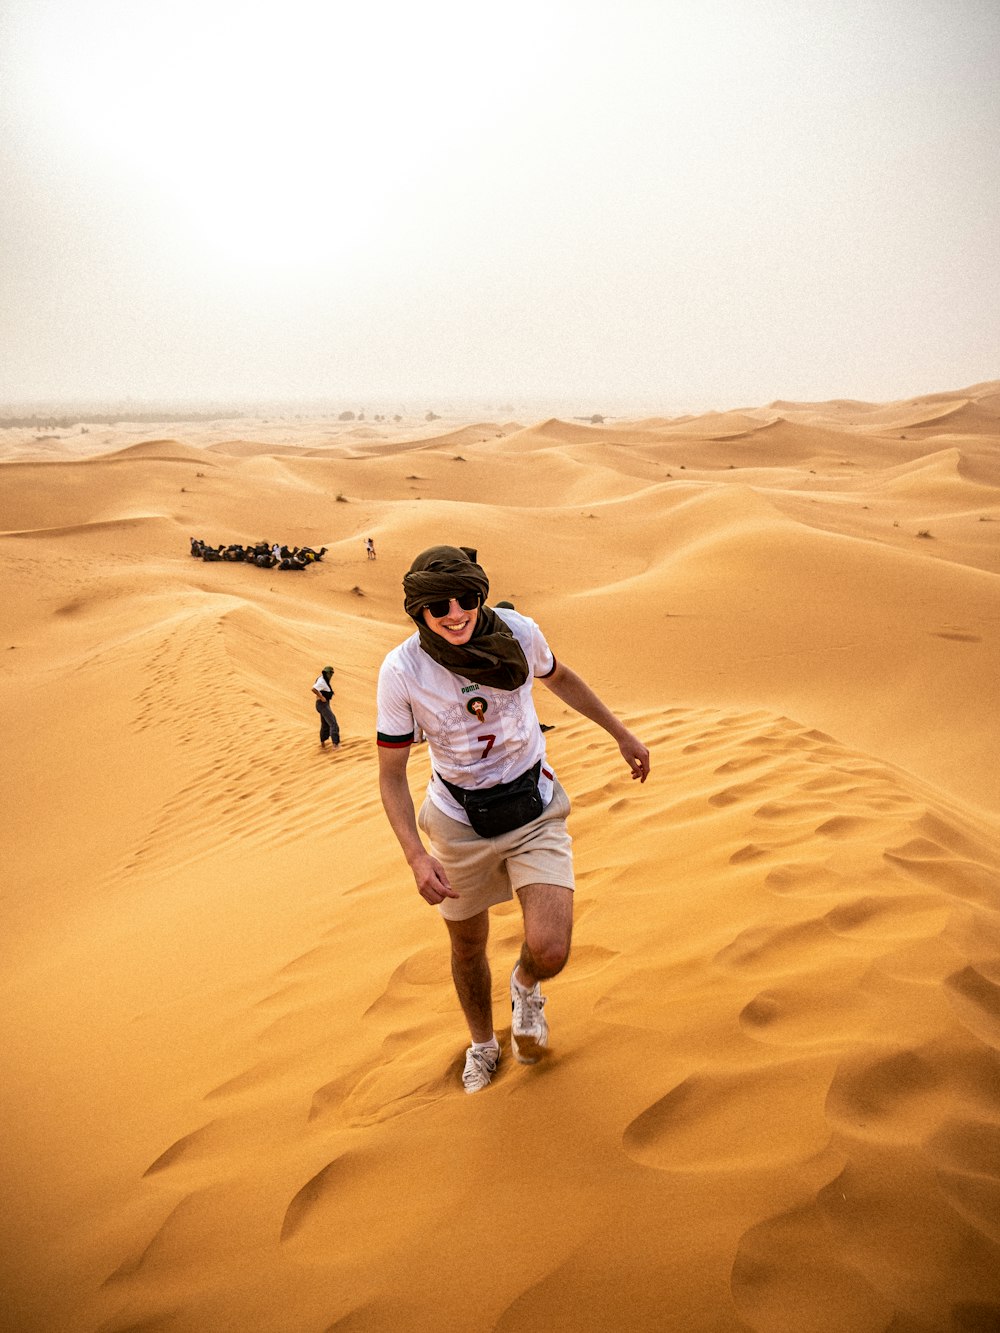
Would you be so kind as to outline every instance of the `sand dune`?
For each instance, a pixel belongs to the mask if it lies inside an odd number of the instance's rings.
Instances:
[[[3,820],[4,1040],[0,1329],[26,1333],[319,1333],[323,1330],[659,1330],[772,1333],[927,1333],[1000,1327],[1000,631],[1000,386],[993,383],[897,404],[785,403],[674,421],[380,424],[377,439],[303,420],[281,434],[267,422],[174,424],[175,439],[134,438],[130,427],[55,443],[1,431],[0,546],[6,600],[0,679],[9,754]],[[551,756],[572,798],[579,884],[573,959],[549,989],[554,1055],[534,1070],[505,1059],[490,1090],[469,1099],[459,1085],[464,1045],[440,922],[418,898],[377,802],[374,679],[383,654],[407,633],[399,581],[412,554],[437,540],[477,545],[500,596],[540,619],[557,654],[581,670],[652,748],[652,778],[637,789],[604,734],[539,690]],[[296,574],[191,559],[189,539],[274,540],[328,547],[324,561]],[[308,688],[323,662],[334,662],[342,750],[320,752]],[[493,915],[497,1014],[520,933],[510,906]],[[426,752],[411,760],[414,793],[427,783]]]

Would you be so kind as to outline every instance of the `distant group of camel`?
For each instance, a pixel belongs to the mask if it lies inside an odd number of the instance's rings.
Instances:
[[[321,560],[327,549],[324,545],[318,552],[312,547],[290,547],[275,543],[261,542],[245,545],[237,544],[213,547],[199,538],[191,538],[191,555],[206,562],[223,561],[250,563],[262,568],[277,568],[281,570],[304,570],[312,563]]]

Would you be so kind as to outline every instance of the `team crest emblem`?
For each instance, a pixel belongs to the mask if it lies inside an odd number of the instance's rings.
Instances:
[[[485,723],[485,715],[489,705],[487,700],[480,696],[475,696],[466,702],[467,711],[474,715],[480,723]]]

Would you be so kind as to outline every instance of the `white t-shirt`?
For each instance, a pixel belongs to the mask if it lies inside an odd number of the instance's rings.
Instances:
[[[313,691],[319,691],[328,703],[332,697],[333,693],[331,685],[321,673],[312,687]]]
[[[404,748],[412,744],[417,726],[427,735],[433,769],[427,795],[444,813],[466,824],[468,817],[437,776],[466,789],[487,788],[520,776],[541,760],[539,790],[544,805],[551,800],[554,774],[545,761],[545,743],[533,702],[532,678],[551,675],[557,662],[535,621],[510,609],[496,611],[513,632],[525,654],[530,674],[525,683],[513,692],[479,685],[444,668],[423,651],[416,632],[386,656],[379,673],[377,699],[377,744],[382,747]]]

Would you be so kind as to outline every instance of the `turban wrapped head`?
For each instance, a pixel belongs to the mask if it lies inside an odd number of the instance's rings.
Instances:
[[[422,649],[434,660],[451,672],[480,684],[509,691],[519,688],[529,677],[527,660],[513,632],[485,601],[489,588],[489,579],[477,560],[477,551],[471,548],[440,545],[425,550],[415,558],[403,580],[405,610],[416,623]],[[467,591],[477,592],[481,602],[474,631],[468,643],[459,645],[449,643],[424,623],[423,610],[428,602]]]

